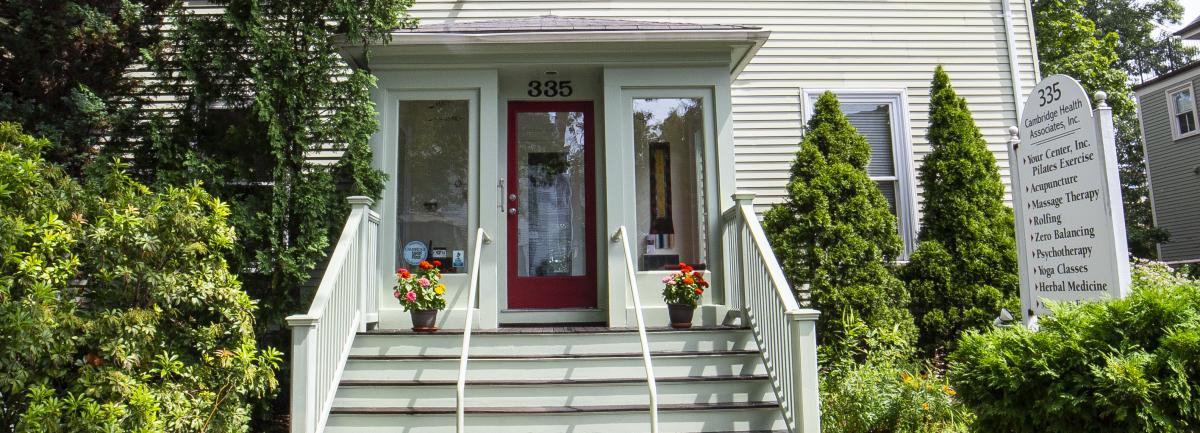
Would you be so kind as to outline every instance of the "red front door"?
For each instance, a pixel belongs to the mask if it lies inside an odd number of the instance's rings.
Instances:
[[[510,102],[508,108],[508,194],[506,198],[508,225],[508,309],[591,308],[597,307],[595,242],[594,123],[592,101],[566,102]]]

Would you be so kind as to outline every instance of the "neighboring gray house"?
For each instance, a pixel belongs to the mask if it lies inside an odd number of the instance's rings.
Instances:
[[[1155,225],[1169,231],[1170,241],[1158,245],[1160,259],[1169,263],[1189,263],[1200,262],[1200,168],[1200,120],[1197,113],[1196,90],[1200,88],[1200,60],[1186,65],[1134,87],[1138,102]],[[1181,37],[1191,40],[1200,40],[1200,18],[1175,33]]]

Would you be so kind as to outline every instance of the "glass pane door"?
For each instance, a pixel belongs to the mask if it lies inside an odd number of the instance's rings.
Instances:
[[[507,199],[509,238],[509,308],[593,308],[597,304],[595,281],[594,191],[592,153],[592,102],[512,102],[509,107],[509,186]]]

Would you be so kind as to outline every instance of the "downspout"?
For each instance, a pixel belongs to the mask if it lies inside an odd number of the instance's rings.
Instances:
[[[1005,30],[1007,50],[1010,72],[1011,87],[1014,100],[1014,105],[1016,116],[1018,122],[1022,115],[1022,99],[1023,91],[1017,54],[1015,32],[1014,32],[1012,12],[1010,0],[1000,0],[1002,7],[1003,21]]]

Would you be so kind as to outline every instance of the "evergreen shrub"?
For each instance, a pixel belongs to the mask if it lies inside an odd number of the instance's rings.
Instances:
[[[1051,315],[1041,319],[1038,333],[1019,326],[965,334],[950,357],[950,379],[965,404],[978,416],[973,428],[981,432],[1186,432],[1200,431],[1200,282],[1178,275],[1162,264],[1139,262],[1133,267],[1133,293],[1125,299],[1077,304],[1050,303]]]
[[[896,329],[906,339],[915,337],[915,328],[907,308],[908,296],[903,285],[885,264],[898,256],[902,249],[895,218],[881,192],[865,171],[870,150],[866,139],[856,131],[842,111],[834,94],[827,91],[817,100],[814,113],[793,163],[785,201],[772,207],[764,216],[765,231],[789,281],[797,288],[809,283],[812,306],[822,312],[817,328],[823,344],[832,343],[846,333],[839,326],[844,315],[852,314],[872,329]]]
[[[922,161],[918,175],[924,194],[920,243],[900,273],[912,297],[911,309],[920,332],[919,345],[927,354],[951,345],[962,331],[987,327],[1005,306],[1017,312],[1017,271],[1013,213],[1004,203],[1004,189],[995,160],[973,119],[965,99],[957,96],[944,69],[938,65],[932,83],[930,109],[930,125],[926,136],[933,150]]]

